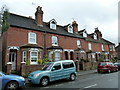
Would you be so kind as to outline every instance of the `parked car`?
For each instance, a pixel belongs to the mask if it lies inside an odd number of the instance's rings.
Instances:
[[[116,65],[118,66],[118,70],[120,70],[120,62],[117,62],[113,64]]]
[[[43,68],[42,70],[35,71],[29,74],[28,79],[30,83],[35,84],[40,84],[42,86],[47,86],[49,82],[56,81],[54,80],[64,79],[68,78],[73,81],[76,79],[76,67],[73,60],[60,60],[62,61],[51,62],[47,63]]]
[[[21,76],[10,74],[9,75],[5,74],[4,73],[0,71],[0,82],[2,82],[2,83],[0,87],[1,88],[4,90],[16,90],[20,87],[24,86],[25,84],[25,79]]]
[[[97,67],[97,69],[98,73],[103,72],[109,72],[109,73],[114,71],[118,71],[118,66],[115,65],[111,62],[100,62]]]

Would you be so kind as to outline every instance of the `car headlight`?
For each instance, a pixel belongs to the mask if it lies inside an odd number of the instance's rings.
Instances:
[[[20,79],[25,80],[25,78],[23,77],[19,77]]]
[[[41,74],[39,73],[35,74],[34,75],[35,78],[39,76]]]

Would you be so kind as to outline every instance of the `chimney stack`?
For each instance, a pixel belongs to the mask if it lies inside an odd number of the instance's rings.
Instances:
[[[95,28],[95,32],[97,35],[97,39],[101,39],[102,38],[102,34],[99,30],[98,28],[99,27]]]
[[[35,15],[35,19],[38,26],[43,26],[43,14],[42,7],[38,6],[36,9]]]
[[[73,30],[76,34],[78,31],[78,25],[76,21],[74,21],[72,22]]]

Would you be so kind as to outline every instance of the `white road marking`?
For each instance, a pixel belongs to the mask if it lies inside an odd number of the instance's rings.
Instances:
[[[97,84],[93,84],[95,85],[92,85],[84,87],[84,88],[88,88],[92,87],[97,86]]]

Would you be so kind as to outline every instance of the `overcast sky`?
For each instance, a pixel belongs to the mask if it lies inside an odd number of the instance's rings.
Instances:
[[[46,22],[47,22],[54,18],[57,22],[58,25],[62,25],[62,26],[66,25],[70,23],[74,20],[77,21],[77,22],[79,26],[79,30],[86,29],[88,33],[89,34],[94,32],[94,28],[98,27],[99,29],[102,33],[104,38],[108,40],[109,40],[117,45],[118,45],[118,1],[120,0],[22,0],[0,0],[0,8],[4,5],[6,5],[8,8],[10,12],[21,15],[26,16],[32,16],[34,19],[34,15],[37,6],[41,6],[44,12],[43,20]]]

